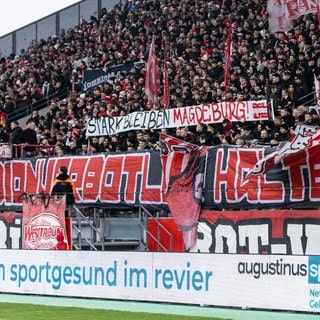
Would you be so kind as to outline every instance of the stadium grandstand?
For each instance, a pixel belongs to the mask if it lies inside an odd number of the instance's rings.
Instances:
[[[37,122],[37,133],[40,145],[45,135],[51,147],[57,143],[56,133],[63,134],[63,142],[71,132],[71,138],[77,145],[76,153],[81,153],[83,143],[90,145],[87,152],[97,152],[147,148],[153,148],[159,135],[157,131],[150,133],[151,142],[137,139],[137,132],[122,135],[117,141],[110,136],[101,137],[98,143],[85,136],[86,120],[93,116],[122,116],[133,112],[150,110],[150,103],[145,91],[146,64],[152,39],[154,35],[159,68],[166,69],[168,89],[164,84],[162,76],[156,108],[190,106],[206,103],[253,101],[266,99],[272,107],[269,121],[238,123],[233,122],[228,134],[223,134],[224,126],[220,123],[202,128],[206,134],[205,143],[212,146],[221,143],[235,144],[238,136],[245,130],[251,139],[246,139],[246,144],[283,140],[288,139],[286,132],[297,123],[305,123],[304,115],[311,111],[313,124],[318,122],[317,112],[308,108],[316,104],[315,89],[315,80],[319,75],[318,22],[316,12],[304,15],[295,20],[293,28],[286,32],[270,33],[266,3],[227,1],[174,2],[123,1],[108,10],[102,7],[97,15],[78,14],[80,23],[65,29],[55,30],[46,38],[39,38],[38,33],[26,47],[1,58],[1,91],[2,123],[10,137],[10,122],[22,119],[20,125],[24,126],[27,118],[35,115]],[[95,77],[94,70],[111,70],[106,82],[86,90],[82,82],[85,70],[90,77]],[[185,128],[171,128],[169,133],[200,144],[196,125]],[[231,62],[228,79],[225,78],[226,45],[229,30],[231,30]],[[260,132],[264,126],[268,131],[268,138],[261,138]],[[69,146],[63,144],[65,154],[69,153]],[[283,108],[291,115],[283,118]],[[19,47],[16,43],[11,49]],[[37,111],[43,109],[41,116]]]
[[[249,309],[286,311],[284,315],[252,313],[252,318],[296,319],[295,311],[308,320],[313,315],[319,318],[320,298],[320,130],[320,48],[319,1],[225,0],[87,0],[67,2],[63,7],[0,37],[0,246],[1,252],[0,275],[2,300],[15,301],[13,294],[24,295],[28,303],[37,303],[37,296],[63,297],[61,305],[70,306],[75,297],[88,298],[78,304],[90,308],[108,299],[111,310],[119,302],[140,301],[157,302],[163,310],[173,303],[200,306],[204,312],[212,307],[239,309],[242,319],[249,319]],[[180,309],[174,313],[190,314],[190,309]],[[137,304],[132,304],[128,309],[136,310]],[[72,317],[73,309],[64,312]]]
[[[79,24],[52,34],[45,39],[33,40],[26,48],[2,58],[2,82],[1,99],[7,133],[10,134],[10,120],[17,120],[53,103],[60,104],[51,113],[39,117],[37,132],[39,141],[45,131],[51,146],[57,138],[46,131],[53,128],[65,135],[76,123],[80,130],[80,135],[76,138],[78,153],[83,142],[94,144],[82,134],[85,129],[85,118],[98,115],[119,116],[139,110],[150,110],[145,92],[146,63],[153,34],[160,67],[164,69],[164,55],[166,59],[166,65],[170,94],[169,107],[190,106],[210,102],[261,100],[267,98],[273,102],[273,117],[281,117],[280,108],[284,107],[295,117],[295,121],[304,122],[304,113],[315,104],[315,77],[319,76],[318,55],[318,23],[316,13],[305,15],[294,21],[295,26],[287,32],[269,33],[266,3],[227,1],[188,3],[135,1],[121,2],[109,10],[102,8],[97,16],[81,16]],[[85,70],[104,69],[121,65],[130,65],[135,64],[131,69],[123,70],[117,78],[112,78],[83,93],[82,78]],[[112,144],[111,137],[105,137],[111,151],[133,149],[138,149],[137,137],[126,136]],[[224,68],[227,37],[230,27],[232,34],[232,49],[229,85],[225,86]],[[220,124],[211,126],[206,142],[210,144],[219,143],[219,133],[223,128]],[[260,130],[255,123],[242,124],[250,129],[253,140],[261,141]],[[184,138],[196,143],[197,129],[193,127],[183,131]],[[268,123],[272,126],[268,139],[281,137],[279,123]],[[230,143],[235,143],[235,136],[241,132],[241,125],[233,125]],[[160,99],[164,91],[162,86],[159,92],[159,102],[157,108],[162,107]],[[100,143],[97,151],[103,151],[104,145]],[[153,132],[150,137],[158,138],[158,132]],[[285,125],[291,128],[293,123],[289,121]],[[180,135],[173,128],[170,133]],[[318,121],[315,114],[311,121]],[[151,146],[140,144],[139,148]],[[20,89],[25,89],[21,98]]]
[[[108,1],[82,1],[16,31],[0,40],[10,44],[2,51],[0,63],[0,100],[3,159],[8,160],[55,157],[96,156],[102,153],[125,153],[147,151],[160,152],[159,141],[162,132],[191,144],[208,147],[226,145],[248,148],[260,146],[273,147],[287,141],[297,125],[303,124],[319,127],[319,120],[317,91],[320,74],[320,55],[319,24],[316,11],[308,12],[292,20],[292,27],[285,31],[270,32],[270,20],[266,1],[246,0],[205,1],[175,0],[128,0],[112,3]],[[110,130],[102,134],[97,124],[127,116],[128,120],[131,114],[139,114],[211,104],[232,106],[255,105],[265,105],[261,118],[235,121],[237,117],[231,109],[218,121],[179,126],[173,124],[147,129],[143,126],[138,126],[131,130]],[[32,152],[24,152],[26,141],[21,141],[17,132],[23,130],[30,120],[35,121],[37,141]],[[21,47],[25,40],[18,42],[22,35],[31,33],[30,41]],[[156,215],[163,214],[163,210],[156,210]],[[51,31],[50,35],[43,36],[43,32]]]

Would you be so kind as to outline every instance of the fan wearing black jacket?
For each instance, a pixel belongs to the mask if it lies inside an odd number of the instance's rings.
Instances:
[[[21,132],[18,137],[17,142],[24,145],[23,148],[23,157],[32,157],[36,156],[38,140],[37,139],[37,135],[35,130],[36,128],[36,122],[32,119],[27,120],[27,125],[25,129],[21,131]]]
[[[51,193],[51,195],[63,196],[66,195],[66,206],[73,205],[75,201],[76,191],[74,182],[67,173],[67,167],[63,166],[60,166],[58,174],[52,184]]]

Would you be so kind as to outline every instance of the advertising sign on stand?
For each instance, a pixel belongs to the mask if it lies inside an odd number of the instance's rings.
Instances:
[[[1,254],[0,267],[1,292],[13,293],[93,298],[176,303],[199,305],[257,309],[320,313],[320,256],[257,255],[219,254],[133,252],[99,252],[89,251],[85,252],[46,250],[40,252],[33,250],[3,250]]]

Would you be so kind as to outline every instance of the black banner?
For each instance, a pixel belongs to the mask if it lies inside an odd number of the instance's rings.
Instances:
[[[203,198],[202,209],[209,209],[228,210],[237,209],[257,209],[294,208],[313,209],[319,207],[320,192],[319,175],[319,158],[317,155],[319,151],[320,145],[301,150],[296,154],[292,154],[286,157],[265,174],[259,175],[252,175],[246,179],[248,173],[255,165],[260,160],[274,150],[270,148],[238,148],[226,146],[215,148],[210,148],[207,157],[205,181],[205,187],[203,191]]]
[[[134,67],[134,63],[128,63],[126,64],[122,64],[110,67],[106,69],[85,70],[83,74],[83,79],[82,83],[81,90],[84,93],[88,91],[92,91],[95,87],[101,84],[105,83],[109,81],[116,81],[120,79],[120,76],[121,72],[125,71],[126,72],[130,72]]]

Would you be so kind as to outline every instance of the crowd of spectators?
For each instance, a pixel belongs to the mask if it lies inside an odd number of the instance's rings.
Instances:
[[[211,102],[260,100],[267,99],[273,103],[273,118],[266,121],[232,123],[226,118],[223,123],[168,129],[169,133],[189,142],[208,145],[229,144],[248,146],[255,144],[276,145],[281,141],[286,141],[297,122],[319,126],[318,108],[312,109],[316,101],[314,94],[314,77],[320,78],[320,50],[319,27],[316,13],[302,16],[296,19],[293,30],[271,34],[268,30],[268,14],[265,1],[243,0],[208,1],[204,0],[128,0],[110,10],[102,9],[97,17],[84,18],[78,25],[29,46],[18,55],[13,54],[0,60],[0,109],[4,114],[18,113],[25,107],[67,87],[71,94],[63,100],[51,100],[48,113],[43,117],[35,110],[28,121],[29,128],[31,123],[36,133],[41,155],[83,154],[96,152],[156,149],[160,131],[140,131],[88,138],[85,134],[87,120],[94,116],[122,116],[132,112],[149,110],[144,88],[146,71],[145,64],[147,60],[152,36],[156,38],[156,49],[160,68],[164,62],[163,48],[166,48],[170,95],[170,109]],[[135,61],[135,68],[99,85],[92,92],[80,93],[83,70],[105,68]],[[226,88],[224,82],[225,44],[230,24],[232,28],[232,60],[230,72],[230,85]],[[13,143],[24,143],[19,137],[19,122],[2,124]]]

